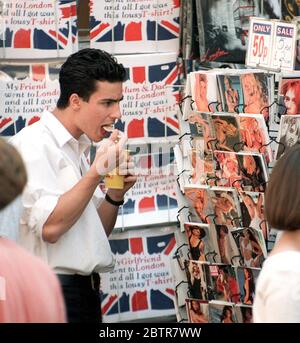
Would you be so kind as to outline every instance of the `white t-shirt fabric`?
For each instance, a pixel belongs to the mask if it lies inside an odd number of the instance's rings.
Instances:
[[[83,135],[77,141],[51,112],[45,111],[39,121],[25,128],[12,138],[11,142],[19,151],[25,163],[28,175],[28,181],[22,197],[22,214],[20,222],[19,243],[33,254],[40,257],[53,268],[56,273],[63,274],[74,274],[89,275],[93,272],[104,272],[112,270],[115,262],[104,228],[97,212],[97,208],[104,196],[99,187],[95,192],[78,221],[54,244],[45,242],[42,238],[42,229],[49,216],[53,211],[60,196],[72,188],[90,168],[85,154],[91,143],[87,136]]]
[[[300,323],[300,252],[294,251],[284,251],[271,256],[265,261],[257,282],[254,302],[253,307],[253,319],[254,323]]]

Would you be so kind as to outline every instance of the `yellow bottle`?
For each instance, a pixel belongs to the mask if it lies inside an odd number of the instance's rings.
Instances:
[[[115,168],[114,170],[107,175],[106,175],[104,180],[105,186],[108,190],[108,188],[113,189],[123,189],[124,187],[124,176],[118,174],[118,168]]]

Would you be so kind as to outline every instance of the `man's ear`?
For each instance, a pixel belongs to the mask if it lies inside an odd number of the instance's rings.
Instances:
[[[76,111],[80,110],[81,106],[82,99],[77,95],[79,94],[74,93],[70,95],[69,101],[70,107],[75,111]]]

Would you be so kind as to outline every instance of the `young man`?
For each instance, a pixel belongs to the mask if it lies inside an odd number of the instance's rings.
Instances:
[[[109,139],[101,142],[93,163],[89,169],[86,157],[91,141],[100,142],[107,134],[105,129],[110,129],[115,121],[121,117],[119,104],[122,99],[122,83],[125,79],[125,68],[105,51],[93,49],[84,49],[70,56],[62,66],[59,76],[61,95],[53,112],[44,112],[40,121],[24,129],[12,139],[13,144],[20,150],[27,167],[29,181],[23,197],[23,210],[20,228],[20,241],[23,246],[49,263],[57,274],[63,289],[69,322],[85,322],[100,321],[101,314],[99,296],[99,273],[113,269],[114,262],[107,237],[114,227],[119,207],[123,202],[124,195],[133,185],[137,179],[133,176],[125,176],[125,188],[121,190],[108,189],[104,200],[98,186],[102,176],[124,161],[125,155],[123,148],[126,141],[126,136],[117,130],[113,131]]]

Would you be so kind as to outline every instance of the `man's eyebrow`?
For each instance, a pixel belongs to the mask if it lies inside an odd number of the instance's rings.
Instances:
[[[99,100],[102,102],[119,102],[123,100],[124,98],[124,96],[123,96],[119,99],[114,99],[108,98]]]

